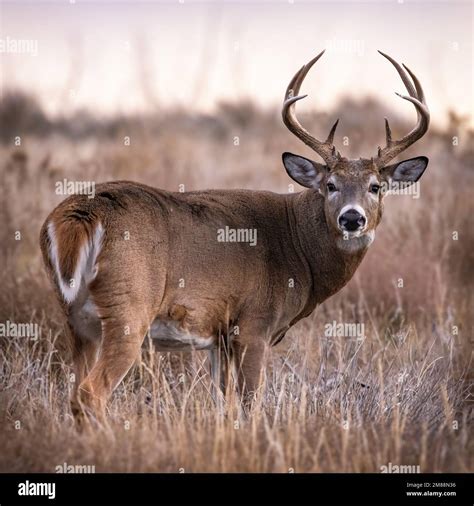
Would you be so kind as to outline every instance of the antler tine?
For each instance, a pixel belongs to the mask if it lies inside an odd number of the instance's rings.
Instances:
[[[339,121],[339,119],[338,118],[332,127],[328,136],[325,142],[332,145],[336,129],[338,125]]]
[[[296,80],[294,84],[293,83],[294,89],[294,94],[298,94],[302,83],[309,71],[316,62],[321,58],[325,51],[326,50],[323,50],[315,57],[309,62],[303,66],[300,70],[296,75]]]
[[[396,93],[400,97],[412,103],[415,107],[417,114],[417,122],[414,128],[400,140],[392,140],[390,127],[387,118],[385,118],[386,140],[386,145],[383,149],[379,147],[377,159],[373,160],[380,169],[385,165],[393,158],[399,154],[423,136],[426,132],[429,125],[430,115],[421,84],[418,79],[408,67],[404,65],[402,66],[392,58],[380,51],[377,51],[393,64],[401,78],[410,96],[403,95]],[[410,76],[413,81],[411,83]]]
[[[380,51],[378,51],[381,55],[387,59],[395,67],[401,78],[410,96],[416,97],[415,89],[406,72],[402,66],[398,62],[388,55]]]
[[[427,106],[416,98],[408,96],[403,95],[398,93],[396,93],[397,96],[414,104],[416,108],[418,113],[422,114],[424,113],[428,113],[429,114]]]
[[[403,66],[409,74],[413,81],[414,82],[418,98],[422,103],[426,105],[424,93],[420,82],[414,73],[404,64],[403,65]]]
[[[387,145],[390,145],[392,141],[391,132],[390,125],[389,127],[389,122],[387,118],[384,118],[385,120],[386,137],[386,141]]]
[[[289,98],[294,95],[295,95],[295,84],[300,74],[303,71],[304,67],[303,65],[296,73],[291,80],[288,86],[287,87],[285,94],[285,100]]]
[[[298,101],[306,97],[307,95],[298,96],[298,94],[305,77],[311,68],[319,59],[324,54],[324,50],[309,62],[298,70],[291,80],[286,90],[282,110],[282,117],[285,125],[293,133],[306,144],[318,153],[325,161],[328,166],[332,167],[338,157],[333,150],[332,144],[336,128],[339,120],[334,124],[326,141],[322,142],[313,137],[299,122],[296,117],[294,104]]]

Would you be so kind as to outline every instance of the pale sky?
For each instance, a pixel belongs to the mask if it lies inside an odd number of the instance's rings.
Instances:
[[[129,2],[67,1],[56,2],[1,2],[0,23],[0,56],[2,89],[18,87],[37,94],[50,114],[84,108],[106,115],[149,110],[159,103],[210,111],[219,100],[250,97],[264,106],[280,105],[287,83],[299,67],[326,47],[326,53],[307,78],[302,91],[310,95],[298,108],[323,110],[345,95],[360,99],[372,94],[402,115],[414,117],[413,106],[395,96],[394,91],[406,92],[396,70],[375,51],[380,49],[409,66],[422,81],[434,121],[442,124],[448,109],[473,116],[473,76],[472,45],[473,5],[471,1],[415,1],[405,0],[356,2],[274,1],[219,2],[165,1]],[[17,54],[13,46],[20,40],[33,41],[28,53]]]

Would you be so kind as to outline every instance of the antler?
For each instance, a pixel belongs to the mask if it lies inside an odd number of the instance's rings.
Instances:
[[[340,156],[333,145],[334,134],[339,120],[337,120],[331,129],[328,137],[325,142],[321,142],[311,135],[299,122],[296,117],[294,104],[298,101],[306,97],[307,95],[298,96],[301,85],[308,72],[324,53],[324,50],[300,69],[291,80],[286,91],[282,109],[282,116],[284,123],[290,131],[320,155],[329,167],[333,167]]]
[[[410,146],[424,135],[428,129],[430,118],[430,114],[425,99],[424,92],[418,79],[409,68],[404,65],[402,66],[392,58],[380,51],[377,51],[383,56],[392,63],[398,72],[410,96],[407,96],[396,93],[400,97],[414,104],[417,112],[417,124],[409,133],[399,140],[392,140],[390,126],[387,118],[385,118],[386,140],[386,145],[383,149],[378,147],[378,155],[374,162],[379,169],[385,166],[388,162]],[[412,83],[406,72],[412,77],[413,83]]]

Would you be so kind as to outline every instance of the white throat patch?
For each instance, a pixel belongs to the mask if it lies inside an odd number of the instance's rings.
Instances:
[[[337,247],[341,250],[348,253],[355,253],[361,250],[369,247],[373,241],[375,237],[375,230],[370,230],[370,231],[356,235],[338,236],[336,240]]]

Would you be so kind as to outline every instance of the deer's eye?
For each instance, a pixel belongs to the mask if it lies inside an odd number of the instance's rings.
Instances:
[[[370,192],[375,194],[379,194],[378,193],[380,189],[380,185],[376,184],[372,184],[370,187]]]
[[[333,183],[329,182],[327,184],[327,188],[329,192],[333,192],[337,190],[335,185]]]

